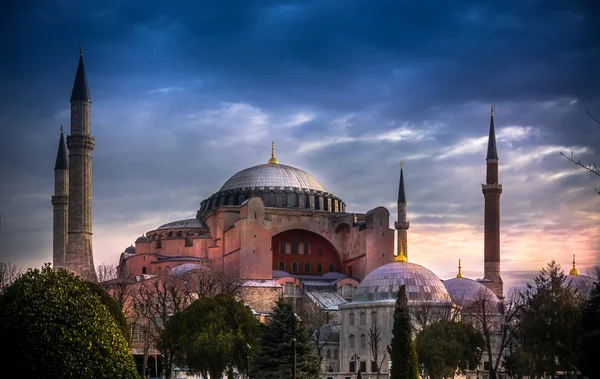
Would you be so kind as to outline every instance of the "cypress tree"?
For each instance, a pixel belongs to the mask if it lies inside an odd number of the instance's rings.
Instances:
[[[305,330],[301,328],[290,302],[280,298],[273,310],[271,322],[267,325],[261,325],[258,351],[250,366],[252,378],[261,379],[271,379],[292,378],[293,349],[292,338],[296,338],[296,379],[311,379],[320,377],[320,368],[319,361],[313,351],[311,342]]]
[[[392,365],[390,375],[390,379],[419,379],[419,367],[415,344],[412,338],[412,330],[405,285],[401,285],[397,293],[397,298],[394,313],[394,318],[391,343],[388,349]]]

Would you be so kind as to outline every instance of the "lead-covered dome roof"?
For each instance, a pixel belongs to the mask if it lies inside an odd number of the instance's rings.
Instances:
[[[241,189],[247,189],[261,187],[278,188],[291,188],[327,192],[323,185],[312,175],[300,169],[294,167],[281,164],[261,164],[240,171],[227,180],[220,189],[219,192],[223,191]]]
[[[490,305],[495,306],[499,301],[496,295],[489,289],[482,284],[474,280],[462,277],[458,277],[443,281],[443,283],[451,297],[452,301],[456,304],[464,306],[471,306],[476,299],[485,299]]]
[[[451,303],[451,298],[443,283],[434,273],[422,266],[408,262],[395,262],[380,267],[368,274],[363,280],[357,289],[353,298],[353,302],[395,301],[399,287],[402,285],[406,285],[406,291],[409,302],[422,302]]]
[[[570,285],[574,289],[578,291],[578,293],[586,297],[589,295],[594,286],[595,282],[593,278],[589,276],[580,274],[571,274],[566,276],[565,281],[564,280],[565,285]]]

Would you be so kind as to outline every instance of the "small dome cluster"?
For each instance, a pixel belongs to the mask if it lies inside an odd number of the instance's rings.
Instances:
[[[476,300],[486,300],[490,306],[496,306],[500,301],[492,291],[479,282],[471,279],[461,277],[457,277],[442,282],[450,295],[452,300],[455,304],[467,307],[471,306]]]

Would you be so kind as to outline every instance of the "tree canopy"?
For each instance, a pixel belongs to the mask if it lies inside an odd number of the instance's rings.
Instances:
[[[397,293],[397,298],[394,312],[394,316],[392,332],[392,338],[389,350],[390,357],[392,364],[390,375],[390,379],[419,379],[419,366],[415,344],[412,338],[412,329],[405,285],[401,285]]]
[[[476,351],[479,346],[481,350],[484,346],[484,340],[481,334],[469,325],[459,322],[445,320],[436,322],[430,324],[420,331],[416,339],[416,346],[419,359],[425,368],[431,379],[453,377],[457,369],[464,372],[467,368],[472,369],[476,367],[477,359],[477,355]]]
[[[243,303],[236,300],[232,295],[220,294],[214,297],[203,297],[195,301],[186,309],[174,315],[169,319],[161,336],[161,343],[170,346],[176,346],[175,353],[175,361],[195,374],[200,374],[205,378],[220,378],[228,365],[234,365],[244,369],[246,365],[247,345],[254,345],[258,335],[257,323],[251,312]]]
[[[125,317],[118,303],[114,300],[112,296],[105,291],[101,286],[95,283],[87,281],[88,282],[84,282],[90,289],[91,291],[95,293],[114,319],[116,323],[128,343],[130,340],[130,333],[129,326]]]
[[[314,355],[311,343],[306,332],[300,325],[291,303],[281,298],[277,302],[272,314],[272,319],[269,324],[261,326],[258,352],[251,365],[251,377],[258,379],[271,379],[290,378],[292,373],[292,362],[294,356],[292,338],[296,340],[296,374],[297,379],[311,379],[320,377],[320,367],[318,358]]]
[[[34,378],[138,378],[134,362],[126,340],[109,311],[99,298],[82,279],[63,269],[53,270],[48,263],[41,269],[29,270],[21,276],[0,295],[0,353],[5,361],[19,370],[20,376]]]
[[[581,342],[579,350],[579,366],[583,375],[591,378],[598,375],[598,371],[597,350],[600,345],[600,279],[595,282],[594,287],[591,292],[589,297],[585,302],[582,309],[581,322],[582,331],[581,336]]]

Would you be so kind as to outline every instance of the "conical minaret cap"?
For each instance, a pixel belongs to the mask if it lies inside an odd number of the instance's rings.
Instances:
[[[498,159],[498,156],[496,142],[494,122],[494,114],[495,110],[493,104],[491,107],[491,111],[489,135],[488,143],[487,158],[485,159]]]
[[[85,72],[83,60],[83,49],[80,48],[80,56],[78,66],[74,83],[70,100],[71,102],[76,101],[86,101],[91,102],[91,98],[88,86],[87,78]]]
[[[64,170],[68,169],[68,155],[65,143],[63,131],[63,127],[61,124],[61,131],[58,149],[55,165],[54,170]]]
[[[399,184],[398,201],[396,201],[400,204],[406,204],[406,199],[404,182],[403,171],[403,161],[401,161],[400,166],[400,180]]]

